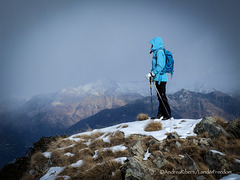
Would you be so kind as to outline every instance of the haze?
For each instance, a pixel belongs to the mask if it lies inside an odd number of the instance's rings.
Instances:
[[[53,92],[68,87],[74,87],[103,78],[110,79],[114,81],[146,81],[146,86],[149,85],[144,75],[150,71],[152,55],[149,54],[150,46],[149,41],[156,36],[162,37],[165,47],[174,53],[175,65],[175,72],[173,78],[169,80],[168,87],[174,89],[188,88],[197,83],[203,83],[222,91],[227,92],[239,90],[240,84],[239,77],[240,33],[240,4],[238,0],[207,0],[195,1],[189,0],[153,1],[112,1],[42,0],[33,1],[21,0],[0,0],[0,98],[12,96],[31,96],[36,94]]]

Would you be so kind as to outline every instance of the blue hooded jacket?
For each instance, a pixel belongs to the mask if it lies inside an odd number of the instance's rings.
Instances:
[[[163,69],[166,63],[165,59],[165,55],[163,49],[164,48],[162,40],[160,37],[155,37],[149,42],[154,46],[151,49],[153,53],[152,64],[152,70],[151,70],[153,74],[155,74],[154,78],[153,79],[154,81],[158,81],[160,85],[160,82],[166,82],[168,81],[167,74],[160,75],[161,70]]]

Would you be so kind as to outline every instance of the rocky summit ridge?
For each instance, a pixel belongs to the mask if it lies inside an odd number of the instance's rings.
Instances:
[[[39,142],[35,143],[28,156],[18,160],[13,164],[4,167],[0,174],[0,178],[11,179],[39,179],[43,180],[50,179],[96,179],[155,180],[179,180],[194,179],[199,180],[210,179],[228,179],[232,177],[240,178],[240,156],[239,152],[240,144],[240,120],[227,122],[219,117],[207,117],[202,119],[171,119],[164,121],[160,119],[154,120],[146,119],[146,120],[124,123],[101,129],[97,129],[77,134],[67,137],[56,137],[42,138]]]

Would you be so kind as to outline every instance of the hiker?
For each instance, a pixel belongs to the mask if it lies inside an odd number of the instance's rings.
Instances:
[[[162,74],[163,73],[160,74],[161,71],[164,67],[166,63],[164,49],[163,43],[161,38],[159,37],[154,37],[150,42],[151,46],[152,44],[150,54],[153,53],[152,64],[152,68],[151,72],[146,75],[146,78],[149,80],[154,81],[152,82],[156,84],[155,85],[157,92],[159,103],[158,112],[157,116],[153,117],[150,118],[153,119],[160,119],[162,116],[164,121],[171,118],[171,110],[169,105],[168,100],[166,96],[166,85],[168,80],[167,75],[166,73]]]

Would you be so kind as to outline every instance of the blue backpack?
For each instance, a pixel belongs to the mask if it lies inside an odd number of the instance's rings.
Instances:
[[[166,73],[170,73],[171,74],[171,78],[172,77],[174,70],[174,60],[171,52],[165,49],[163,49],[166,59],[166,63],[165,66],[160,73],[162,75]]]

